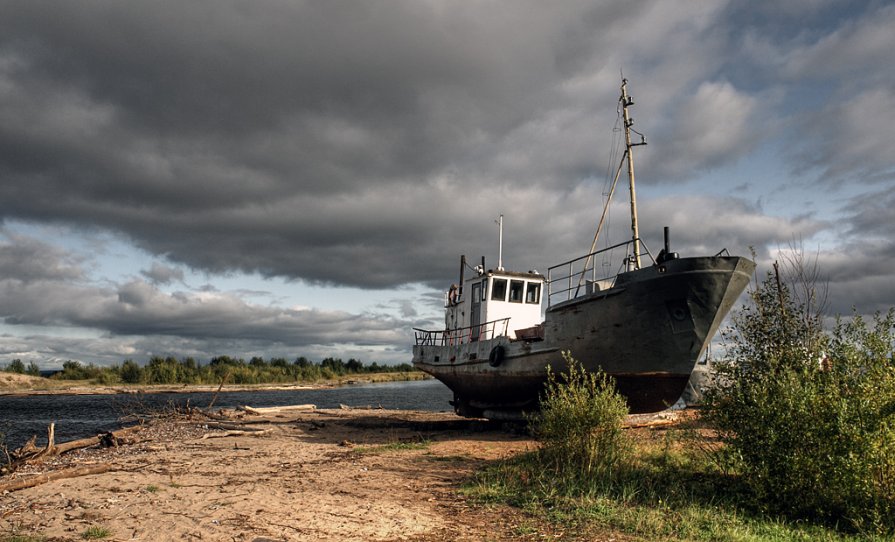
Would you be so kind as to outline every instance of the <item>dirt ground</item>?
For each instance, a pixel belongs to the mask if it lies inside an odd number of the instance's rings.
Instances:
[[[15,534],[31,534],[49,540],[82,540],[86,529],[99,526],[111,533],[105,540],[170,540],[249,541],[324,540],[357,541],[480,541],[571,539],[514,508],[471,504],[459,489],[473,471],[491,461],[533,448],[533,441],[496,424],[462,419],[450,413],[436,413],[355,409],[303,411],[247,418],[257,433],[225,436],[230,431],[206,427],[194,421],[161,422],[135,434],[138,442],[116,448],[80,450],[19,470],[11,476],[21,478],[66,467],[109,464],[109,472],[55,481],[0,495],[0,540]]]

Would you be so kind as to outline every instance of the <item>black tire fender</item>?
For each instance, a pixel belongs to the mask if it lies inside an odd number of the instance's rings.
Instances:
[[[505,355],[505,349],[502,345],[498,345],[491,349],[489,356],[489,366],[496,367],[500,365],[504,359]]]

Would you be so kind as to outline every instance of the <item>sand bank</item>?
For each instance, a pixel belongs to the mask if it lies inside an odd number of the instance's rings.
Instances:
[[[532,440],[494,426],[441,413],[354,409],[281,412],[251,418],[253,432],[238,434],[192,421],[160,422],[140,432],[139,442],[117,448],[81,450],[18,471],[12,476],[23,477],[72,466],[109,465],[108,472],[55,481],[0,495],[0,535],[33,534],[51,540],[78,540],[89,527],[99,527],[112,533],[106,540],[225,540],[229,541],[322,540],[368,541],[373,540],[521,540],[519,522],[530,523],[523,513],[512,508],[473,506],[458,491],[464,479],[487,462],[534,447]]]
[[[86,381],[75,381],[57,380],[12,373],[0,372],[0,395],[97,395],[120,394],[216,392],[220,388],[222,392],[321,389],[356,384],[425,380],[432,378],[423,372],[393,372],[347,375],[336,379],[313,382],[255,384],[226,384],[221,388],[220,384],[128,385],[105,385],[93,384]]]

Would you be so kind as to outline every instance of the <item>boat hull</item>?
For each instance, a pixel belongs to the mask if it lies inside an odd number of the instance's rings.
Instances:
[[[505,336],[460,344],[418,345],[414,347],[413,365],[445,383],[455,393],[454,405],[459,415],[499,417],[505,414],[535,409],[546,380],[548,365],[556,374],[565,371],[565,362],[561,353],[567,351],[589,371],[601,370],[613,377],[618,390],[634,413],[659,411],[676,402],[684,390],[694,367],[724,318],[751,279],[754,263],[742,257],[717,256],[675,259],[662,264],[619,274],[614,287],[553,304],[545,313],[543,340],[511,340]]]

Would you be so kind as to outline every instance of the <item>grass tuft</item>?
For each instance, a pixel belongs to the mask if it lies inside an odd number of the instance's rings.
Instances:
[[[112,531],[107,528],[102,526],[91,526],[81,533],[81,537],[86,540],[92,540],[103,539],[108,537],[112,535]]]
[[[0,542],[46,542],[46,537],[39,535],[13,533],[13,534],[0,535]]]

